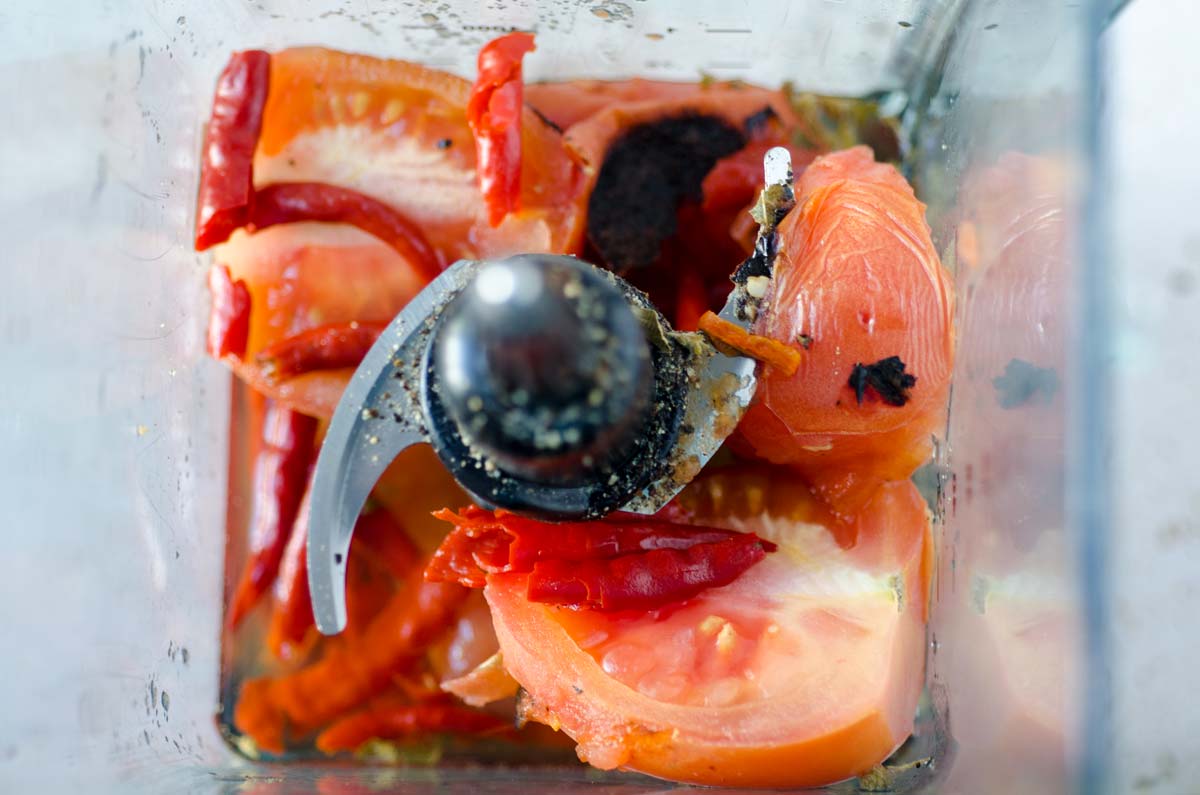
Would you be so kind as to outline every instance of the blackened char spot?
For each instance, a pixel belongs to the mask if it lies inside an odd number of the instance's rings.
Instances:
[[[719,117],[696,114],[687,114],[633,127],[610,147],[600,171],[588,208],[588,238],[610,269],[620,272],[649,266],[659,258],[662,244],[675,233],[677,226],[676,208],[684,200],[701,201],[703,180],[719,159],[739,150],[745,143],[742,133]]]
[[[908,392],[916,384],[916,377],[905,372],[905,365],[899,356],[891,356],[868,365],[857,363],[853,367],[848,383],[855,391],[857,402],[860,406],[869,386],[886,404],[894,406],[902,406],[907,403],[909,396]]]
[[[773,107],[766,105],[760,110],[750,115],[744,120],[743,125],[745,135],[749,138],[753,138],[759,133],[765,130],[771,122],[780,119]]]

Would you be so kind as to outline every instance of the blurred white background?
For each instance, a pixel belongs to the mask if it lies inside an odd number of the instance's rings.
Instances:
[[[1111,167],[1112,270],[1117,282],[1113,305],[1113,331],[1117,341],[1115,363],[1114,537],[1109,559],[1113,581],[1114,721],[1117,742],[1116,789],[1121,792],[1200,793],[1200,496],[1200,241],[1200,165],[1196,151],[1200,141],[1200,4],[1193,0],[1132,0],[1105,35],[1109,74],[1104,99]]]

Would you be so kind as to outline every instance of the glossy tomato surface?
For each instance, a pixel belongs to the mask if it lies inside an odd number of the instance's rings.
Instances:
[[[829,511],[787,475],[745,472],[704,475],[687,489],[671,511],[710,525],[755,532],[779,544],[779,549],[728,586],[711,590],[678,606],[648,613],[613,614],[551,607],[526,600],[524,575],[491,575],[486,591],[506,667],[527,692],[524,715],[562,729],[577,741],[579,757],[598,767],[627,769],[692,783],[752,786],[817,786],[856,775],[882,761],[908,736],[922,683],[924,626],[930,565],[929,525],[924,502],[909,482],[885,486],[850,531],[832,531]]]
[[[496,228],[490,227],[476,180],[475,145],[465,117],[470,83],[458,77],[402,61],[386,60],[313,48],[284,50],[271,56],[270,84],[254,166],[256,187],[295,182],[325,183],[357,191],[386,204],[420,229],[444,267],[462,257],[498,256],[520,251],[576,253],[583,242],[582,173],[564,149],[562,136],[528,109],[522,116],[521,208]],[[316,326],[333,323],[387,323],[424,286],[427,267],[408,261],[378,238],[342,223],[282,223],[251,235],[241,230],[215,251],[215,261],[228,265],[233,278],[245,280],[251,294],[251,333],[245,358],[232,363],[236,372],[258,390],[304,413],[328,417],[337,403],[351,369],[312,372],[276,383],[263,378],[254,356],[266,346]]]
[[[769,307],[753,330],[793,346],[802,353],[800,368],[790,377],[767,369],[759,388],[758,400],[739,426],[740,436],[760,458],[797,467],[827,501],[844,514],[852,515],[867,501],[881,482],[906,478],[931,455],[931,436],[944,426],[954,348],[953,331],[954,295],[950,276],[941,265],[931,239],[922,204],[894,167],[874,162],[870,148],[861,146],[819,157],[807,167],[797,184],[797,204],[779,227],[780,243]],[[868,386],[860,403],[850,379],[857,365],[869,365],[898,356],[907,374],[916,377],[902,405],[894,405]]]

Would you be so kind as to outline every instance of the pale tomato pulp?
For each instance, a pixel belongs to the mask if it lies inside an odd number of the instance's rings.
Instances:
[[[781,547],[728,586],[709,591],[676,607],[646,614],[610,614],[533,604],[524,597],[525,575],[492,575],[485,590],[507,669],[527,691],[526,716],[560,728],[577,740],[579,756],[598,768],[622,768],[692,783],[752,786],[818,786],[864,772],[887,757],[909,734],[922,683],[924,626],[930,565],[930,531],[925,504],[910,482],[884,486],[857,524],[854,546],[844,548],[826,526],[794,518],[819,516],[812,497],[794,483],[774,481],[771,488],[790,489],[795,509],[771,513],[705,513],[712,501],[694,503],[697,521],[738,530],[753,530]],[[702,476],[690,490],[739,488],[738,475]]]
[[[861,146],[819,157],[808,166],[796,185],[797,205],[779,226],[779,249],[768,308],[753,330],[793,346],[801,355],[799,369],[789,377],[768,369],[762,379],[757,400],[739,426],[739,434],[760,458],[796,467],[833,507],[848,516],[858,512],[881,482],[905,479],[931,455],[931,436],[944,424],[953,356],[953,287],[934,249],[922,204],[902,176],[890,165],[876,163],[869,148]],[[869,365],[897,355],[915,381],[901,405],[889,404],[873,388],[866,388],[861,404],[850,380],[856,365]]]

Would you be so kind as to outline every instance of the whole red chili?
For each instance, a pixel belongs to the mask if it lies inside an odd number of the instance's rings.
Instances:
[[[253,510],[249,535],[249,554],[245,569],[231,601],[228,616],[229,625],[235,628],[276,579],[304,494],[307,474],[313,459],[313,445],[317,422],[312,418],[273,404],[267,410],[263,427],[262,448],[255,462],[253,481]]]
[[[194,245],[196,250],[204,250],[227,239],[233,231],[246,223],[248,206],[253,192],[252,162],[260,133],[269,84],[270,55],[263,51],[251,50],[233,54],[218,81],[202,153]]]
[[[273,343],[260,351],[256,358],[264,376],[270,383],[277,383],[307,372],[357,366],[385,328],[386,324],[350,322],[324,325],[312,328]]]
[[[488,211],[489,224],[494,227],[519,206],[521,160],[521,118],[523,103],[522,60],[525,54],[535,49],[533,35],[515,31],[487,43],[480,51],[477,62],[478,72],[467,106],[467,120],[476,141],[478,183]]]
[[[304,221],[333,222],[353,225],[380,239],[396,251],[426,280],[431,280],[441,273],[442,265],[439,255],[417,226],[387,204],[354,190],[324,183],[280,183],[263,187],[254,192],[245,224],[250,232],[278,224]]]
[[[318,735],[315,743],[318,749],[328,754],[344,751],[353,751],[370,739],[394,740],[412,736],[442,733],[461,734],[509,733],[513,731],[512,722],[488,713],[470,709],[453,703],[442,702],[411,704],[396,696],[383,696],[368,704],[362,709],[336,721]]]
[[[284,732],[290,730],[294,736],[304,736],[390,688],[396,676],[404,672],[450,625],[453,617],[469,591],[456,584],[424,582],[420,577],[420,566],[414,566],[412,573],[362,632],[342,644],[328,646],[321,658],[296,672],[248,680],[243,687],[235,709],[234,724],[240,731],[250,735],[263,750],[282,752]]]

